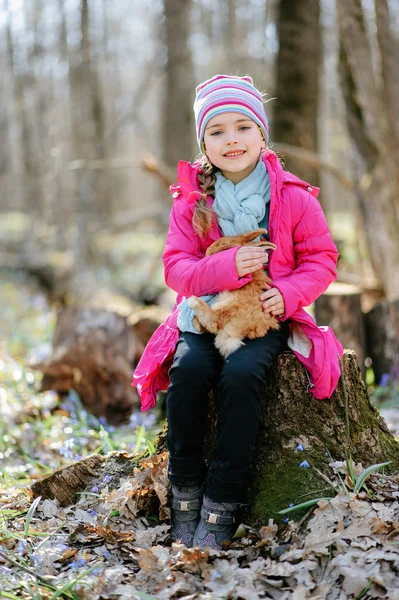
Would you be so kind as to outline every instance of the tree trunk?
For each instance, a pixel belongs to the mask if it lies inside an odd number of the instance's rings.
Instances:
[[[341,45],[340,76],[346,106],[348,126],[355,151],[356,163],[356,176],[359,182],[358,193],[360,207],[366,233],[371,262],[375,271],[378,275],[388,300],[396,300],[399,296],[399,241],[398,237],[399,223],[399,168],[397,162],[397,141],[392,122],[392,107],[397,106],[399,99],[399,88],[394,89],[385,80],[385,91],[380,89],[374,72],[368,35],[366,31],[361,0],[337,0],[337,6]],[[386,55],[388,44],[380,41],[391,34],[386,26],[386,18],[379,13],[377,20],[380,42],[380,57],[383,68],[383,80],[391,70],[391,64]]]
[[[193,144],[193,112],[192,107],[194,98],[193,67],[189,45],[191,0],[165,0],[164,4],[165,20],[165,42],[167,54],[167,63],[165,71],[166,80],[165,84],[163,114],[163,160],[169,165],[176,166],[179,160],[192,160]]]
[[[265,391],[265,398],[251,475],[250,494],[250,507],[245,519],[253,524],[267,523],[270,518],[278,518],[276,513],[293,502],[299,503],[310,498],[334,495],[334,490],[325,482],[330,474],[329,460],[343,460],[346,452],[365,467],[375,463],[392,460],[392,470],[399,467],[399,446],[376,409],[371,405],[353,352],[347,350],[343,359],[344,376],[347,393],[347,403],[341,383],[330,400],[318,401],[305,392],[307,381],[304,369],[292,354],[284,354],[278,358],[269,383]],[[144,455],[131,455],[112,453],[93,466],[89,458],[55,473],[34,485],[33,493],[66,502],[65,487],[68,487],[68,502],[73,502],[79,492],[101,480],[105,473],[109,476],[109,487],[120,487],[120,477],[139,476],[135,470]],[[158,437],[156,444],[157,457],[151,457],[141,468],[149,468],[153,474],[156,469],[159,480],[166,481],[166,427]],[[215,402],[210,411],[206,451],[209,457],[214,441],[215,419]],[[346,422],[346,404],[348,408],[349,433]],[[240,440],[240,433],[237,429],[237,444]]]
[[[272,138],[277,142],[299,147],[309,151],[317,152],[318,144],[318,129],[317,125],[319,94],[319,73],[322,53],[319,0],[303,0],[299,2],[292,0],[280,0],[277,25],[279,44],[276,66],[277,73],[276,98]],[[293,159],[286,159],[287,167],[300,177],[317,186],[319,179],[317,170]]]
[[[103,157],[104,124],[104,114],[95,65],[92,60],[92,50],[90,34],[90,16],[88,0],[81,0],[80,41],[80,52],[78,61],[70,52],[69,57],[69,79],[72,113],[71,112],[73,148],[75,158],[82,159],[91,159]],[[74,244],[74,263],[78,266],[79,272],[83,272],[87,265],[91,263],[93,257],[90,236],[92,226],[98,219],[99,198],[106,186],[102,186],[103,173],[85,168],[75,171],[76,181],[77,209],[76,219],[77,223]]]
[[[392,302],[384,301],[379,303],[365,315],[368,354],[371,358],[376,382],[379,383],[383,374],[389,374],[393,369],[399,369],[399,300]]]

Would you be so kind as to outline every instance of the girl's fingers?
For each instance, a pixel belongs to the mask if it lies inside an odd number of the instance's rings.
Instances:
[[[262,249],[249,249],[244,247],[244,248],[238,250],[236,255],[237,259],[245,261],[256,259],[260,259],[266,256],[266,252]],[[248,250],[249,251],[244,251],[244,250]]]
[[[245,274],[249,274],[261,268],[263,268],[263,264],[261,263],[256,263],[256,264],[250,267],[245,267],[241,272]]]
[[[275,297],[281,298],[279,291],[275,288],[273,288],[269,286],[266,292],[265,292],[260,295],[260,299],[261,301],[265,301]]]
[[[249,247],[242,246],[238,250],[235,257],[236,269],[240,278],[251,273],[263,267],[263,266],[268,260],[268,256],[263,248]]]
[[[264,308],[269,312],[272,310],[280,309],[282,307],[281,303],[282,302],[269,300],[263,304]]]

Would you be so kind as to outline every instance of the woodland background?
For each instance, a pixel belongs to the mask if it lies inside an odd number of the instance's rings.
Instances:
[[[298,2],[253,0],[210,2],[206,0],[130,1],[3,0],[0,16],[1,105],[0,128],[3,142],[0,158],[0,266],[34,273],[57,300],[76,294],[93,296],[98,287],[108,287],[139,303],[158,302],[164,289],[161,256],[171,202],[165,182],[174,182],[177,160],[193,160],[197,154],[192,109],[195,85],[215,73],[250,74],[265,95],[273,148],[285,157],[286,167],[321,189],[320,199],[340,252],[339,281],[359,286],[363,311],[369,311],[380,298],[394,301],[399,297],[398,184],[398,99],[399,7],[397,2],[302,0]],[[398,334],[397,304],[390,312],[390,330]],[[392,366],[394,347],[387,363],[378,368],[378,378]],[[163,161],[155,168],[151,161]]]
[[[261,549],[279,549],[293,532],[298,548],[305,535],[292,523],[282,534],[273,523],[256,538],[259,548],[248,551],[240,547],[224,558],[195,556],[167,547],[167,528],[123,509],[131,488],[110,492],[106,475],[78,505],[64,511],[54,499],[31,505],[30,483],[96,452],[153,450],[152,441],[163,421],[161,410],[143,416],[129,384],[132,372],[150,332],[172,305],[175,295],[165,288],[161,258],[172,201],[167,186],[175,181],[177,160],[194,160],[197,154],[192,107],[196,84],[217,73],[250,74],[265,95],[272,147],[283,157],[287,168],[322,190],[319,197],[340,253],[338,282],[313,309],[319,324],[331,324],[346,347],[355,347],[369,391],[397,436],[399,391],[399,2],[390,0],[0,0],[0,434],[0,597],[131,598],[155,597],[254,598],[265,588],[273,599],[396,597],[392,551],[376,541],[374,528],[351,532],[354,549],[347,556],[327,527],[329,505],[320,505],[307,535],[308,558],[298,568],[299,550],[292,551],[283,566]],[[366,497],[343,506],[340,497],[334,507],[355,524],[366,515]],[[107,337],[99,353],[91,353],[92,341],[86,339],[85,354],[76,354],[76,339],[94,329]],[[381,490],[374,502],[374,518],[394,523],[397,506],[385,507]],[[311,540],[328,537],[321,554]],[[70,360],[56,362],[66,346]],[[382,525],[377,535],[394,535]],[[379,566],[371,576],[366,564]],[[157,306],[150,316],[140,310]],[[379,556],[367,554],[378,547]]]

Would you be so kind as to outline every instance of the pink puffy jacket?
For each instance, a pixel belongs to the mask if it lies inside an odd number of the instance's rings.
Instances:
[[[278,246],[272,253],[269,264],[269,275],[283,296],[286,311],[281,320],[290,319],[290,335],[288,343],[294,353],[310,374],[309,391],[318,399],[329,398],[333,392],[340,377],[339,359],[344,351],[329,327],[317,327],[312,317],[302,308],[308,306],[321,295],[336,277],[337,250],[332,241],[323,211],[316,197],[319,190],[300,180],[295,176],[283,170],[277,156],[267,149],[262,156],[267,168],[271,182],[269,229],[270,240]],[[215,217],[211,230],[204,239],[194,233],[191,221],[196,200],[200,192],[197,180],[198,165],[180,161],[178,165],[178,184],[170,187],[174,200],[163,258],[166,284],[178,293],[173,312],[152,336],[134,373],[132,386],[136,386],[141,397],[143,412],[155,406],[157,391],[166,389],[169,382],[168,372],[171,365],[179,335],[177,325],[178,305],[183,298],[192,295],[205,295],[240,288],[250,281],[251,275],[239,278],[235,266],[236,247],[208,257],[204,256],[207,247],[222,235]],[[208,204],[212,206],[213,198],[207,197]]]

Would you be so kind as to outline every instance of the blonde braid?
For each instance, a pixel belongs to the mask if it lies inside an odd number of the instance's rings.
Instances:
[[[212,223],[212,212],[206,201],[207,195],[215,196],[216,173],[215,168],[205,155],[202,155],[198,162],[200,166],[200,170],[198,173],[198,179],[199,185],[203,193],[203,197],[199,198],[196,203],[192,220],[193,226],[195,231],[200,237],[204,237],[210,230]]]

